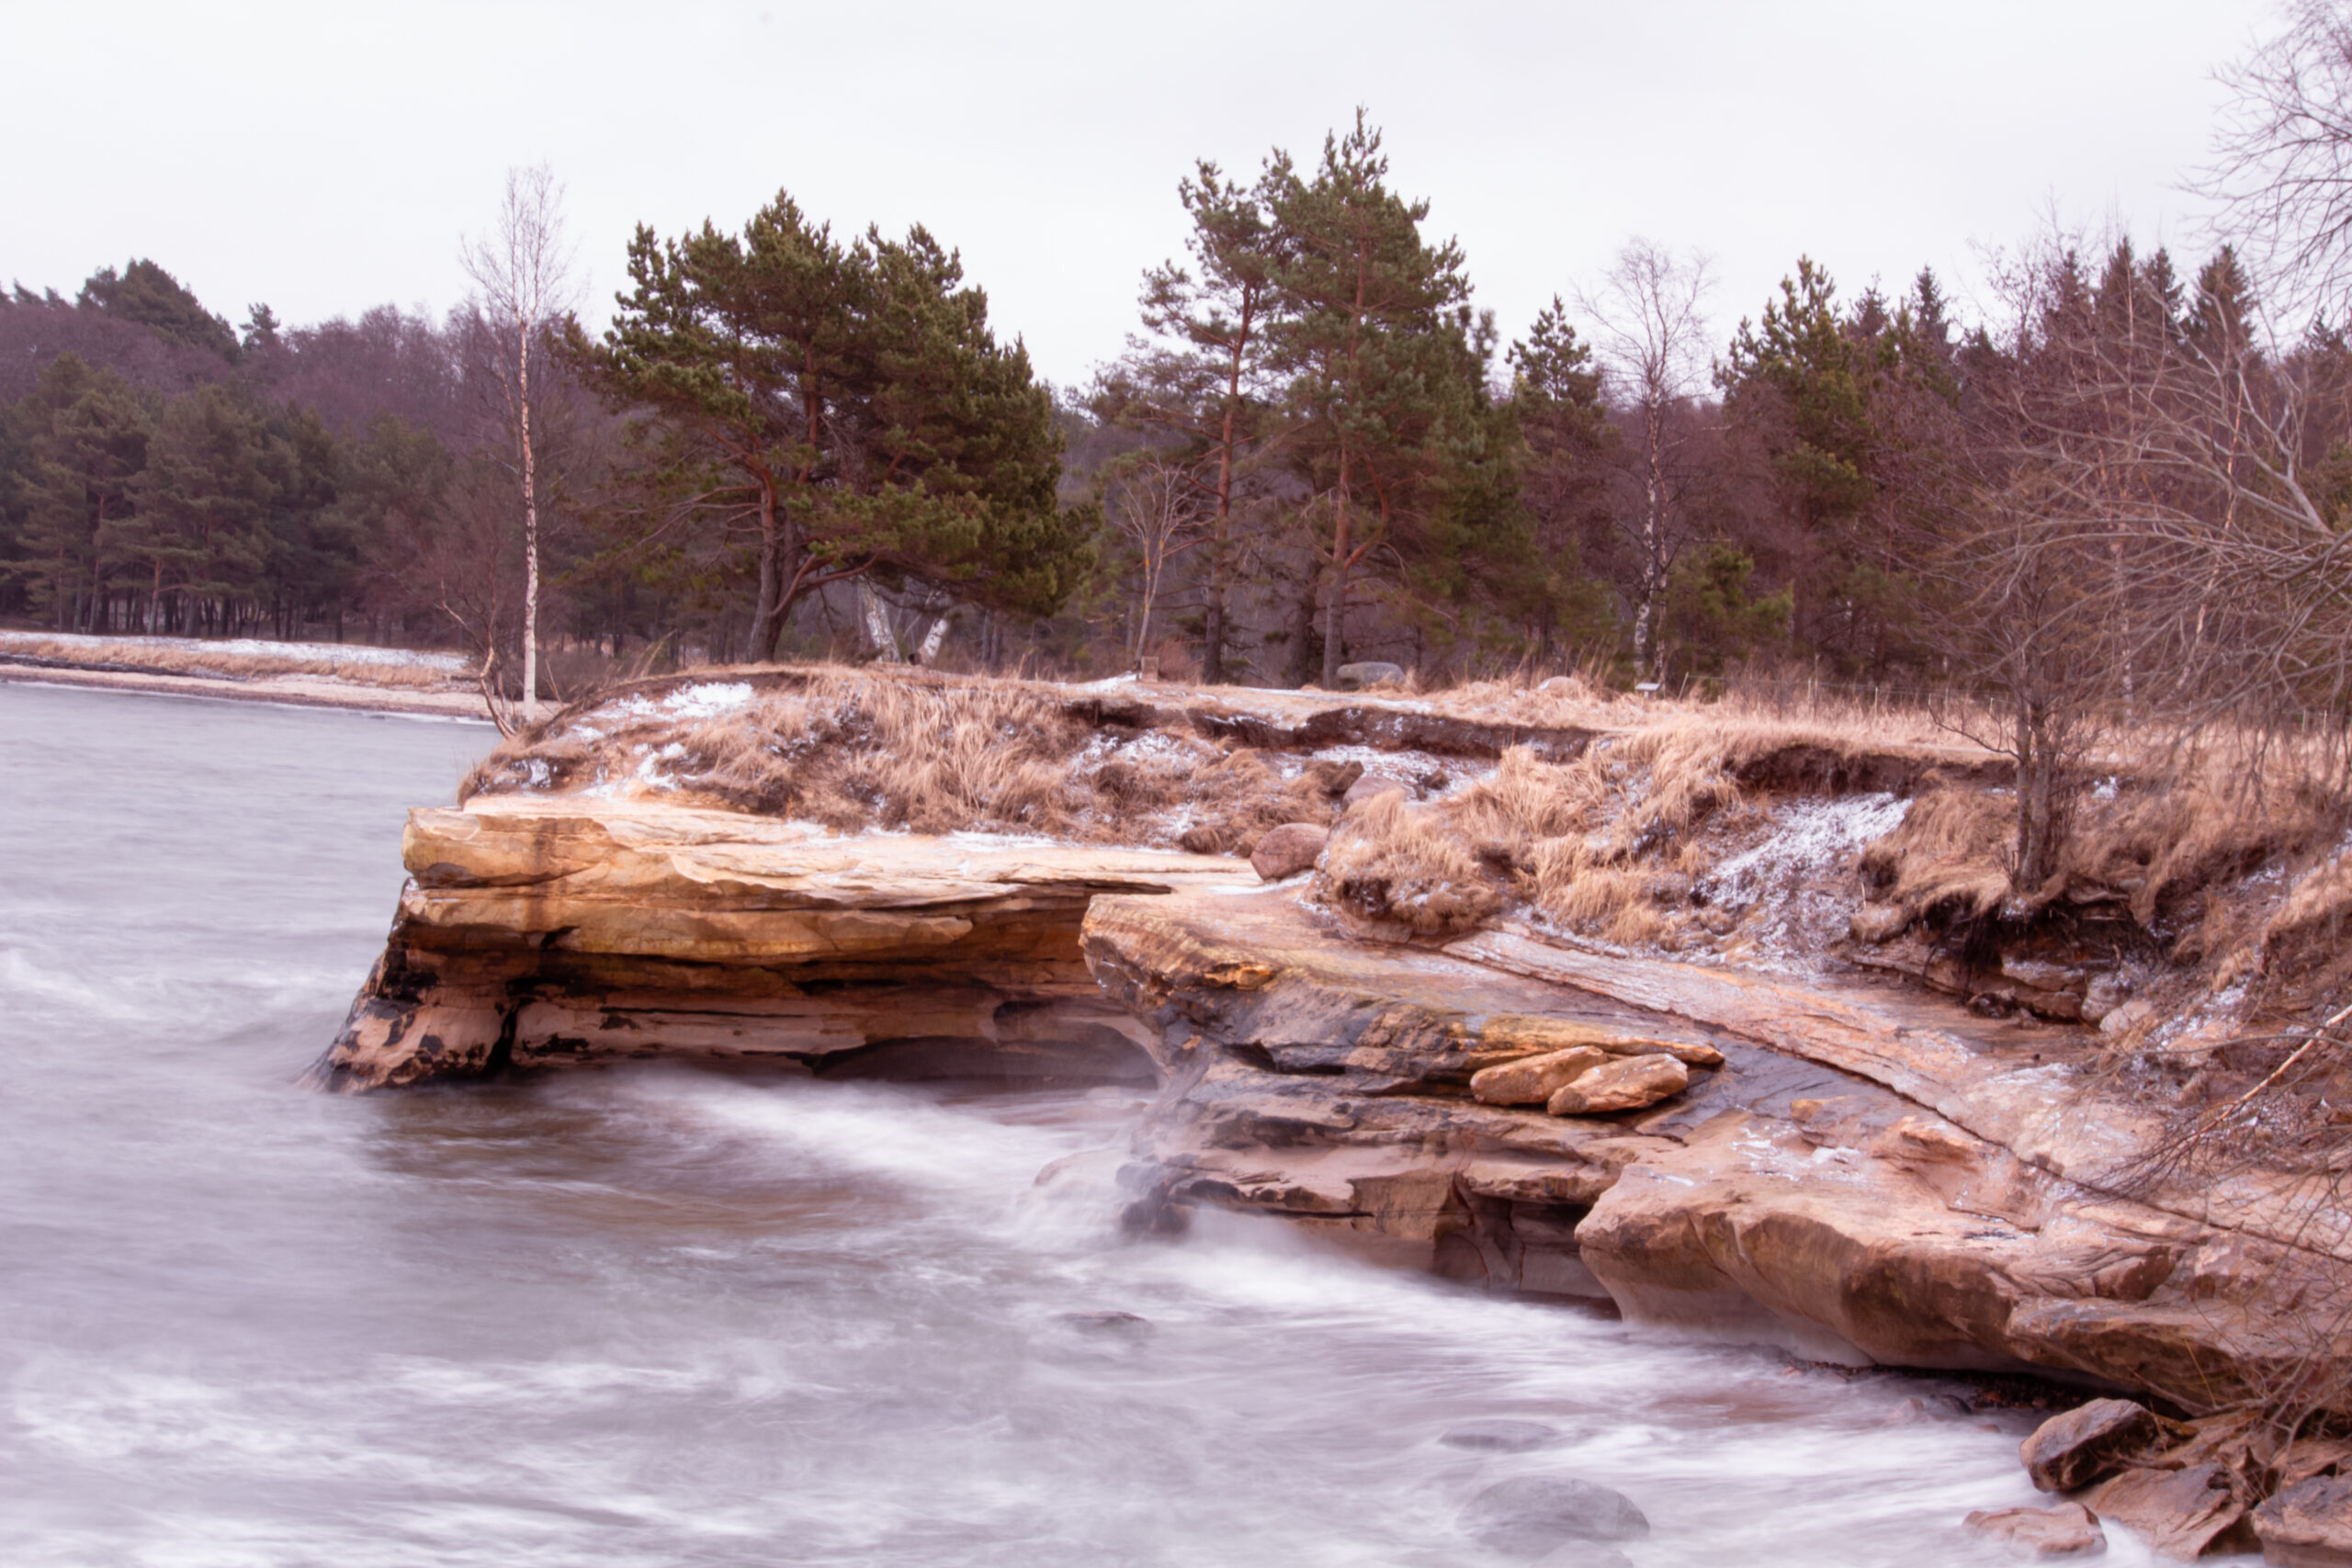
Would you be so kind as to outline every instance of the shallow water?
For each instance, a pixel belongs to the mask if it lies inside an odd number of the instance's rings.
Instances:
[[[548,1564],[1461,1565],[1493,1563],[1454,1525],[1479,1488],[1521,1473],[1575,1475],[1629,1494],[1655,1528],[1622,1550],[1643,1568],[1995,1562],[1958,1529],[1966,1509],[2035,1502],[2015,1459],[2019,1421],[1940,1415],[1930,1382],[1800,1371],[1770,1352],[1663,1343],[1576,1310],[1490,1298],[1319,1255],[1285,1229],[1244,1224],[1176,1244],[1122,1240],[1093,1161],[1035,1186],[1049,1161],[1115,1143],[1134,1104],[1107,1095],[962,1095],[650,1067],[367,1098],[325,1097],[300,1086],[379,946],[396,891],[402,808],[447,800],[486,729],[380,717],[0,683],[0,1561],[17,1565]],[[1549,1424],[1555,1446],[1515,1454],[1438,1443],[1454,1423],[1500,1416]],[[2145,1560],[2118,1533],[2109,1561]]]

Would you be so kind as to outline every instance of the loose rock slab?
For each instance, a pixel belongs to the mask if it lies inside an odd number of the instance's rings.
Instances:
[[[2256,1508],[2251,1520],[2267,1562],[2288,1568],[2352,1568],[2352,1477],[2330,1475],[2309,1478],[2288,1486]]]
[[[1392,662],[1381,661],[1359,661],[1341,665],[1337,671],[1337,679],[1341,689],[1355,689],[1385,682],[1402,682],[1407,673],[1403,668]]]
[[[1611,1060],[1608,1053],[1595,1045],[1577,1045],[1487,1067],[1474,1074],[1470,1081],[1473,1096],[1484,1103],[1501,1106],[1544,1105],[1562,1089]]]
[[[2143,1405],[2129,1400],[2104,1398],[2048,1419],[2020,1445],[2020,1457],[2036,1489],[2047,1492],[2071,1492],[2118,1471],[2130,1457],[2149,1450],[2158,1440],[2162,1433],[2155,1416]]]
[[[1250,863],[1263,881],[1279,881],[1312,868],[1321,854],[1329,836],[1328,829],[1310,823],[1290,823],[1277,827],[1262,836],[1250,852]]]
[[[1545,1105],[1552,1115],[1602,1114],[1646,1107],[1684,1089],[1689,1084],[1689,1069],[1674,1056],[1657,1054],[1612,1058],[1589,1070],[1555,1091]]]
[[[2190,1561],[2212,1550],[2254,1545],[2242,1527],[2247,1509],[2231,1485],[2229,1472],[2218,1464],[2200,1464],[2176,1471],[2130,1468],[2089,1495],[2086,1503],[2101,1516],[2143,1533],[2152,1550],[2164,1556]]]
[[[2100,1554],[2106,1551],[2106,1537],[2097,1517],[2080,1504],[2068,1503],[2047,1508],[2022,1507],[1970,1512],[1963,1520],[1965,1527],[2001,1542],[2012,1555],[2037,1560]]]

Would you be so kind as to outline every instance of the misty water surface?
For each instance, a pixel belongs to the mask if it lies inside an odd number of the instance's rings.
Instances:
[[[325,1097],[300,1084],[374,956],[395,897],[403,808],[443,801],[491,735],[481,727],[0,684],[0,1561],[13,1565],[839,1564],[1199,1568],[1487,1564],[1453,1523],[1480,1487],[1519,1473],[1573,1474],[1630,1494],[1656,1526],[1626,1556],[1655,1567],[1996,1561],[1958,1529],[1964,1510],[2034,1501],[2015,1459],[2019,1424],[1949,1415],[1922,1382],[1798,1371],[1771,1352],[1658,1343],[1572,1309],[1488,1298],[1314,1254],[1283,1230],[1245,1227],[1178,1244],[1124,1241],[1092,1164],[1040,1190],[1041,1167],[1117,1141],[1133,1101],[1087,1095],[963,1096],[651,1067],[362,1098]],[[1453,1423],[1506,1416],[1550,1424],[1562,1440],[1534,1453],[1469,1452],[1436,1441]],[[2143,1561],[2119,1534],[2109,1561]]]

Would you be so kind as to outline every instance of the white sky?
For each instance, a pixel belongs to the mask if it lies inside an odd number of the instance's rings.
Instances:
[[[1396,188],[1432,199],[1431,230],[1462,240],[1480,301],[1516,336],[1547,299],[1594,275],[1628,233],[1713,254],[1720,333],[1758,310],[1801,252],[1826,264],[1849,296],[1877,276],[1896,289],[1925,262],[1968,293],[1983,245],[2014,243],[2053,206],[2074,221],[2120,220],[2193,263],[2204,243],[2179,181],[2204,154],[2219,95],[2210,73],[2271,22],[2267,0],[1792,0],[1429,5],[1193,1],[1154,6],[736,3],[232,4],[0,0],[0,141],[10,149],[0,200],[0,276],[70,293],[94,267],[150,254],[233,321],[256,299],[296,324],[390,301],[440,310],[462,295],[458,239],[489,220],[508,165],[548,159],[563,179],[597,320],[619,282],[631,226],[738,225],[782,186],[841,231],[925,221],[989,291],[999,333],[1024,336],[1041,372],[1068,384],[1120,350],[1142,269],[1182,245],[1175,183],[1201,155],[1250,174],[1277,144],[1307,160],[1361,102],[1385,130]]]

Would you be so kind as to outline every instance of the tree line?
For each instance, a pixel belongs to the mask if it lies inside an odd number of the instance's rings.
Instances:
[[[1247,179],[1204,162],[1178,184],[1186,252],[1143,276],[1136,333],[1085,386],[1053,389],[990,323],[986,294],[930,231],[838,233],[783,193],[738,227],[636,234],[606,329],[584,327],[549,276],[524,300],[515,251],[477,247],[478,297],[439,321],[392,310],[292,330],[257,305],[236,330],[148,260],[94,275],[73,300],[17,288],[0,313],[0,615],[58,627],[457,642],[519,674],[546,642],[712,659],[904,656],[1093,673],[1147,666],[1217,682],[1335,684],[1348,661],[1386,659],[1437,678],[1503,667],[1583,668],[1606,681],[1682,683],[1762,663],[1799,664],[1824,679],[1995,694],[2015,721],[2005,745],[2064,761],[2090,715],[2248,705],[2340,716],[2346,697],[2340,545],[2352,492],[2352,365],[2324,272],[2335,250],[2292,254],[2288,231],[2331,231],[2292,184],[2294,94],[2346,96],[2294,59],[2342,46],[2305,26],[2241,69],[2242,125],[2222,165],[2239,226],[2188,268],[2121,237],[2041,233],[2001,262],[1990,298],[1963,323],[1935,274],[1847,291],[1807,256],[1727,334],[1714,329],[1706,258],[1637,241],[1508,343],[1474,299],[1469,259],[1391,179],[1379,132],[1361,113],[1305,161],[1277,150]]]

